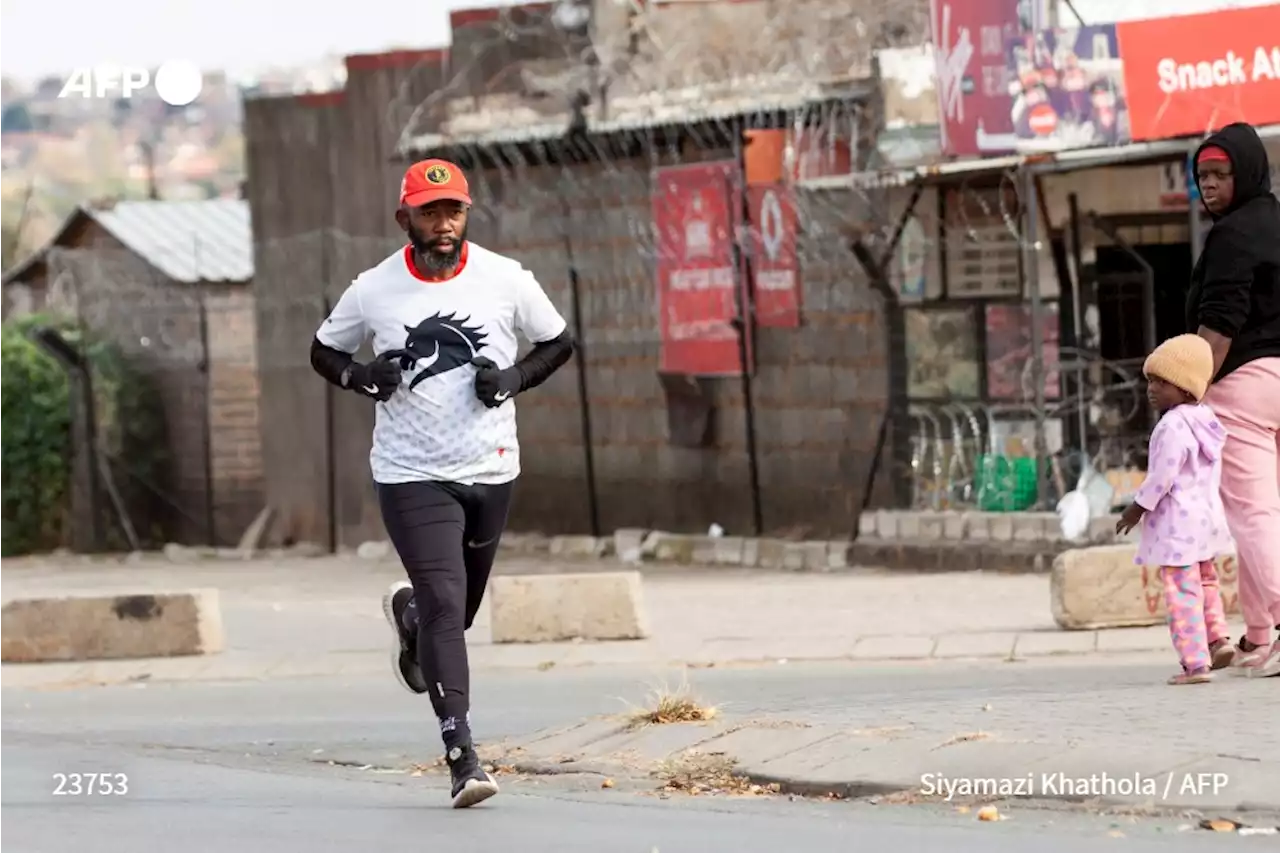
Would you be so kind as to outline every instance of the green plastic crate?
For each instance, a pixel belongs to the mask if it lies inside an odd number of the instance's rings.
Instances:
[[[1010,458],[1002,456],[983,455],[978,457],[975,481],[979,510],[989,512],[1010,512],[1025,511],[1035,504],[1037,497],[1037,467],[1035,458],[1026,457]]]

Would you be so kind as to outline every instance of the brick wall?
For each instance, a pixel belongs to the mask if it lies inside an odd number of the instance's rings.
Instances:
[[[235,543],[262,507],[264,498],[254,304],[252,289],[241,288],[207,291],[205,298],[208,337],[210,448],[215,535],[218,542]]]

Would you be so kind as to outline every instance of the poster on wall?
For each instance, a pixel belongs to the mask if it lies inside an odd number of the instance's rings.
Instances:
[[[1280,123],[1280,51],[1275,34],[1280,33],[1280,3],[1261,6],[1221,10],[1207,13],[1128,21],[1116,24],[1118,47],[1124,62],[1132,140],[1139,141],[1200,135],[1234,122],[1245,121],[1257,126]]]
[[[908,394],[913,399],[976,399],[979,395],[980,370],[977,326],[973,310],[962,309],[911,309],[906,312],[908,379]]]
[[[749,185],[747,191],[752,243],[751,270],[754,286],[754,300],[756,323],[762,327],[798,327],[800,323],[800,291],[801,283],[797,251],[797,237],[798,219],[794,191],[784,184],[770,183]]]
[[[1006,46],[1011,39],[1031,30],[1034,3],[1023,0],[931,0],[930,7],[943,152],[949,155],[968,157],[1007,153],[1015,150],[1017,138],[1011,118],[1011,98]]]
[[[1012,87],[1011,119],[1020,152],[1036,152],[1121,144],[1129,142],[1129,120],[1125,97],[1124,73],[1114,24],[1040,31],[1011,38],[1006,47]]]
[[[735,162],[711,162],[656,169],[653,174],[652,212],[655,240],[658,307],[661,339],[660,369],[667,373],[702,376],[736,376],[742,373],[738,333],[733,322],[739,315],[739,299],[746,305],[745,276],[734,265],[734,239],[742,208],[741,177]],[[752,342],[747,339],[747,371],[751,371]]]
[[[988,396],[994,399],[1032,403],[1035,391],[1032,382],[1032,314],[1030,306],[1025,304],[990,304],[986,306],[987,384]],[[1057,303],[1045,303],[1042,307],[1041,335],[1045,381],[1045,399],[1057,399],[1060,395],[1059,362],[1059,316]]]

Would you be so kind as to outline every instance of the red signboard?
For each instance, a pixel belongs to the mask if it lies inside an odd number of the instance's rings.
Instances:
[[[1258,126],[1280,122],[1280,6],[1274,5],[1232,9],[1202,14],[1123,22],[1116,25],[1124,72],[1132,139],[1139,141],[1202,134],[1239,120]]]
[[[734,241],[742,207],[741,177],[736,162],[713,162],[655,169],[652,204],[655,233],[657,282],[661,337],[661,370],[668,373],[705,376],[741,375],[742,368],[737,331],[732,321],[739,316],[739,295],[745,303],[744,278],[734,264]],[[751,340],[747,341],[748,368],[750,372]]]
[[[1006,57],[1006,45],[1010,39],[1025,32],[1018,14],[1019,0],[931,0],[932,34],[937,67],[936,84],[940,110],[943,150],[949,155],[976,156],[1015,151],[1017,139],[1011,116],[1012,101]]]
[[[751,262],[754,285],[754,300],[757,325],[764,327],[798,327],[800,323],[800,279],[796,245],[798,219],[794,195],[789,187],[779,184],[755,184],[747,189],[753,248]]]

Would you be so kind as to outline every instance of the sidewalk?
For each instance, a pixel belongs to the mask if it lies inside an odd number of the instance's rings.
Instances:
[[[913,575],[859,571],[834,575],[683,567],[645,567],[644,594],[652,632],[647,640],[609,643],[578,642],[499,646],[491,643],[487,607],[470,634],[472,663],[477,669],[636,664],[685,664],[700,666],[785,660],[920,661],[983,658],[995,661],[1046,656],[1146,652],[1172,654],[1164,627],[1094,632],[1063,632],[1054,625],[1049,608],[1049,579],[1045,576],[968,573]],[[206,657],[3,666],[3,686],[64,686],[137,680],[216,680],[378,672],[387,666],[388,631],[379,604],[384,588],[404,575],[395,561],[330,556],[247,561],[215,560],[176,565],[158,557],[137,562],[39,559],[6,559],[3,571],[3,598],[45,595],[103,594],[206,587],[219,589],[227,644],[225,653]],[[502,555],[496,573],[618,571],[613,561],[558,561],[553,558]]]
[[[1143,668],[1099,673],[1089,667],[1048,667],[1029,672],[1021,679],[992,678],[980,672],[960,673],[961,679],[931,678],[926,686],[890,673],[859,675],[855,684],[837,693],[818,677],[804,686],[811,703],[785,696],[761,702],[795,710],[743,712],[709,723],[684,723],[636,728],[620,718],[597,718],[508,744],[500,762],[526,773],[592,773],[620,779],[660,778],[677,767],[696,780],[700,769],[732,765],[732,772],[760,785],[777,784],[782,792],[846,798],[885,795],[907,802],[944,802],[959,807],[994,801],[1055,800],[1101,805],[1224,812],[1243,810],[1280,814],[1280,729],[1229,723],[1268,714],[1276,684],[1225,675],[1204,688],[1170,689]],[[1222,721],[1202,736],[1187,737],[1187,720]],[[767,678],[756,689],[766,695],[779,684]]]

